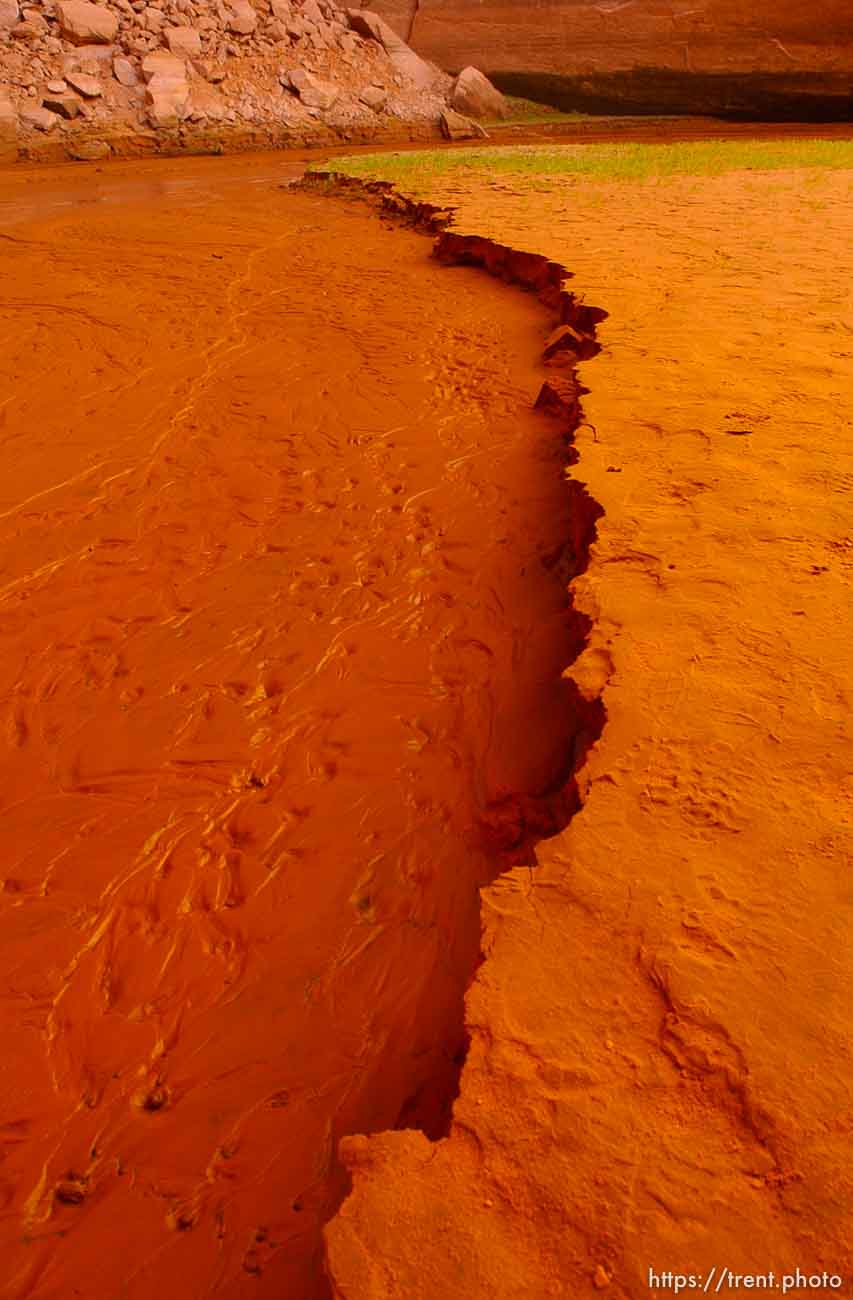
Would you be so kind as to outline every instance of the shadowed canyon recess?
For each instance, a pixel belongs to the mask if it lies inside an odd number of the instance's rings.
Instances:
[[[479,888],[510,862],[531,861],[530,840],[558,829],[572,811],[572,770],[599,717],[577,718],[577,695],[561,675],[584,640],[566,585],[583,563],[596,508],[568,478],[571,427],[537,399],[548,321],[540,303],[468,266],[440,266],[420,233],[385,230],[373,211],[282,188],[283,167],[207,161],[17,183],[4,203],[0,440],[7,469],[0,492],[3,822],[8,846],[0,892],[5,1056],[0,1296],[126,1300],[325,1296],[320,1231],[347,1189],[335,1152],[340,1136],[408,1125],[435,1137],[445,1131],[465,1044],[461,999],[479,960]]]

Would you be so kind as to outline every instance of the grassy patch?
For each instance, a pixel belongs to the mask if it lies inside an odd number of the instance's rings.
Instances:
[[[729,140],[678,142],[667,144],[588,144],[487,147],[411,151],[335,158],[334,169],[351,175],[392,181],[415,193],[438,178],[464,172],[472,176],[512,175],[521,178],[571,174],[609,180],[633,180],[681,175],[709,176],[742,169],[760,171],[796,168],[853,168],[853,140],[796,139],[772,141]]]

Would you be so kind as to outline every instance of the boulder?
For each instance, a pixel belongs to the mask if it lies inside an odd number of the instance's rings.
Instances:
[[[163,50],[151,52],[142,59],[142,72],[144,80],[149,84],[156,76],[165,79],[186,81],[186,65],[184,60]]]
[[[60,118],[45,108],[27,104],[19,113],[19,121],[24,125],[46,132],[52,131],[58,125]]]
[[[0,30],[11,29],[18,23],[20,16],[19,8],[17,0],[0,0]]]
[[[290,0],[270,0],[270,7],[273,18],[278,21],[285,23],[291,18],[292,12]]]
[[[339,89],[333,84],[318,77],[303,69],[295,69],[289,74],[288,83],[299,96],[302,103],[307,107],[323,110],[331,107],[339,96]]]
[[[113,59],[113,74],[115,78],[122,86],[130,88],[138,84],[138,77],[134,66],[130,60],[120,57]]]
[[[442,76],[439,69],[424,60],[411,49],[384,20],[370,10],[347,9],[347,14],[351,28],[359,34],[375,41],[384,48],[397,72],[419,88],[424,89],[434,85]]]
[[[32,42],[41,40],[49,31],[48,25],[40,14],[28,14],[25,20],[20,22],[11,29],[11,36],[16,40]]]
[[[69,142],[67,149],[69,156],[74,160],[91,162],[103,160],[111,155],[111,146],[104,140],[85,140],[83,141]]]
[[[233,0],[227,13],[226,20],[226,27],[228,31],[238,34],[245,35],[252,34],[256,29],[258,20],[256,11],[248,0]]]
[[[200,31],[188,26],[182,26],[166,29],[165,36],[169,49],[173,54],[187,58],[194,58],[201,55],[202,49]]]
[[[108,75],[113,60],[114,52],[113,47],[108,45],[85,45],[78,48],[64,55],[62,61],[62,71],[64,76],[71,72],[79,71],[95,77]]]
[[[161,75],[154,75],[146,86],[146,102],[149,107],[149,116],[153,125],[160,127],[174,127],[188,115],[190,90],[186,77],[180,79]]]
[[[118,17],[113,11],[105,6],[91,3],[87,0],[58,0],[57,11],[62,36],[73,44],[111,44],[118,34]]]
[[[0,163],[13,162],[17,157],[17,114],[11,100],[4,96],[0,95]]]
[[[70,120],[79,116],[81,108],[80,100],[71,94],[55,95],[48,93],[42,100],[42,106],[52,114],[57,114],[61,117]]]
[[[453,109],[462,114],[477,119],[487,119],[504,118],[509,116],[509,106],[505,98],[489,80],[486,76],[473,66],[468,66],[457,76],[451,91],[450,102]]]
[[[71,71],[66,74],[66,80],[70,86],[85,98],[93,99],[103,95],[103,88],[99,78],[82,72]]]
[[[388,92],[384,88],[374,84],[370,84],[362,90],[359,97],[362,103],[374,110],[378,112],[388,100]]]
[[[142,16],[142,27],[148,32],[156,36],[160,35],[166,23],[166,18],[162,11],[150,5],[144,12]]]
[[[488,138],[488,133],[476,122],[458,113],[452,109],[444,109],[439,118],[439,124],[443,135],[450,140],[460,140],[476,138]]]

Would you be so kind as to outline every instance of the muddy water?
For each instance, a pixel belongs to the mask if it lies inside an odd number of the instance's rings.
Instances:
[[[556,556],[570,531],[561,447],[550,421],[531,412],[544,321],[538,304],[470,269],[438,267],[421,235],[384,228],[368,210],[287,190],[288,168],[245,158],[18,176],[2,192],[0,251],[0,793],[4,851],[0,884],[0,1029],[5,1052],[0,1097],[0,1295],[18,1300],[200,1300],[205,1296],[308,1300],[323,1296],[318,1233],[345,1189],[334,1158],[339,1135],[408,1123],[442,1131],[461,1043],[461,995],[478,957],[478,887],[499,866],[477,819],[496,793],[545,789],[563,765],[569,706],[558,687],[571,636]]]

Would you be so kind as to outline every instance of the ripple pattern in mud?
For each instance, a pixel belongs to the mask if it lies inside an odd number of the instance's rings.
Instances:
[[[0,440],[7,471],[0,489],[0,698],[2,710],[2,1025],[9,1067],[0,1115],[3,1295],[41,1300],[80,1292],[97,1299],[320,1296],[319,1229],[344,1190],[334,1153],[340,1134],[392,1126],[402,1112],[437,1128],[449,1098],[440,1086],[461,1043],[460,992],[478,956],[478,886],[495,870],[476,817],[497,791],[543,789],[561,766],[566,721],[555,685],[571,650],[565,591],[551,558],[570,534],[570,503],[551,421],[531,409],[543,323],[538,305],[466,268],[439,269],[416,234],[385,235],[374,215],[264,186],[242,192],[174,193],[82,208],[73,204],[18,224],[2,258]]]

